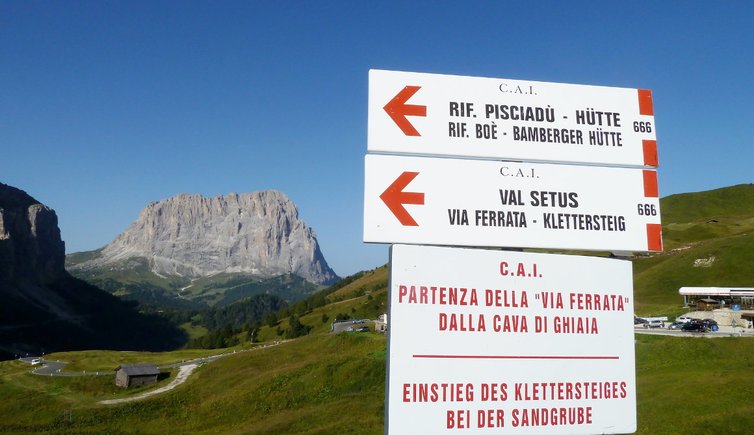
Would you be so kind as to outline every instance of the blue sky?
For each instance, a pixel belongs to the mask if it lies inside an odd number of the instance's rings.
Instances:
[[[754,161],[754,3],[747,1],[582,2],[428,1],[213,2],[205,1],[0,1],[0,181],[22,189],[56,210],[68,252],[96,249],[110,242],[132,222],[147,203],[182,193],[217,195],[277,188],[298,204],[300,215],[316,232],[325,257],[337,273],[344,276],[388,262],[387,246],[362,244],[363,158],[366,152],[368,72],[369,68],[649,89],[653,91],[660,163],[659,178],[661,196],[752,182]]]

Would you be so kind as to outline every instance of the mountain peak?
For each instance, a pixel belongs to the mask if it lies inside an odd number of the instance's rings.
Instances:
[[[210,198],[192,194],[181,194],[150,204],[142,210],[137,221],[102,250],[99,257],[74,266],[74,270],[101,267],[135,257],[147,258],[152,273],[197,278],[222,273],[245,273],[262,276],[275,276],[290,273],[295,274],[313,283],[324,284],[333,282],[337,277],[327,264],[321,252],[313,230],[299,219],[297,207],[284,193],[273,190],[248,193],[231,193]]]

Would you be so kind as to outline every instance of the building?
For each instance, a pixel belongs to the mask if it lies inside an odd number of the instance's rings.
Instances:
[[[374,322],[375,327],[375,331],[378,332],[386,333],[387,332],[388,322],[388,317],[387,313],[380,315],[378,320]]]
[[[731,288],[709,287],[683,287],[679,289],[679,293],[684,299],[685,306],[696,306],[701,310],[706,310],[715,308],[726,307],[737,309],[754,309],[754,288]]]
[[[154,365],[148,364],[130,364],[119,366],[116,370],[115,385],[123,388],[136,387],[156,383],[160,372],[158,368]]]

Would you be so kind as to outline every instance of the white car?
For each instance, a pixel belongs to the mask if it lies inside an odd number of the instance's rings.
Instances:
[[[42,361],[42,359],[40,358],[35,358],[30,361],[31,365],[36,365],[41,363]]]
[[[680,316],[675,319],[676,322],[680,322],[687,323],[692,320],[692,318],[687,316]]]

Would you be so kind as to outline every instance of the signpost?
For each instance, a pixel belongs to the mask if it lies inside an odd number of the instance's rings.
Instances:
[[[661,251],[660,218],[656,171],[642,169],[504,162],[399,156],[367,155],[364,218],[364,241],[371,242],[490,247],[520,247],[620,251]]]
[[[473,432],[516,433],[628,433],[636,430],[632,281],[630,261],[601,258],[470,249],[393,245],[391,251],[388,407],[386,431],[397,434]]]
[[[391,246],[386,433],[619,433],[636,431],[636,393],[633,339],[633,298],[631,262],[615,259],[460,248],[456,246],[566,249],[637,252],[662,251],[657,173],[652,169],[658,165],[652,93],[646,90],[402,72],[370,70],[368,153],[365,159],[364,242],[416,244]]]
[[[646,90],[500,79],[375,70],[371,70],[369,77],[369,106],[368,151],[395,154],[412,154],[559,162],[572,162],[653,167],[658,165],[653,106],[651,91]]]

